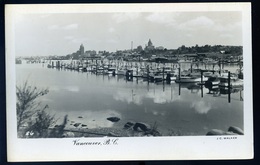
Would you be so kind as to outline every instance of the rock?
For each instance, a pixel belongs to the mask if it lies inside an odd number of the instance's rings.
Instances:
[[[72,126],[78,127],[80,124],[81,123],[76,123]]]
[[[112,122],[117,122],[121,119],[117,117],[110,117],[106,119]]]
[[[64,126],[60,125],[55,125],[54,128],[59,129],[60,129]]]
[[[161,133],[159,131],[155,130],[149,130],[145,132],[145,135],[152,136],[161,136]]]
[[[144,135],[144,133],[143,132],[139,132],[135,134],[134,135],[134,136],[141,137],[145,136]]]
[[[215,129],[213,129],[206,134],[207,135],[225,135],[226,132],[221,130]]]
[[[225,135],[238,135],[238,134],[231,132],[225,132]]]
[[[124,125],[124,129],[128,129],[134,125],[136,123],[132,122],[128,122]]]
[[[75,136],[73,132],[65,132],[67,133],[63,133],[62,137],[74,137]]]
[[[88,125],[83,124],[80,126],[85,127]]]
[[[243,130],[238,127],[230,126],[232,127],[229,127],[228,131],[231,132],[235,133],[239,135],[244,135],[244,134]]]
[[[133,128],[135,131],[144,131],[145,132],[151,130],[151,126],[145,123],[139,122],[135,123],[135,124]]]
[[[117,137],[117,135],[115,133],[111,132],[109,132],[107,136]]]
[[[147,134],[143,136],[147,137],[153,137],[153,135],[149,134]]]
[[[238,135],[238,134],[234,132],[229,130],[228,132],[222,131],[224,130],[213,129],[206,134],[207,135]]]
[[[84,118],[82,116],[78,116],[78,118]]]

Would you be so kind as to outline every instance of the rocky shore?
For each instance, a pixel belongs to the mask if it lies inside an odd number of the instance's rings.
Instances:
[[[83,117],[82,116],[76,117],[80,120],[69,120],[67,114],[61,124],[57,124],[52,127],[36,132],[25,127],[22,131],[18,132],[19,137],[30,138],[61,138],[84,137],[145,137],[168,136],[194,136],[198,135],[191,132],[187,133],[183,132],[184,131],[171,129],[170,128],[169,132],[164,132],[157,127],[157,123],[149,124],[143,122],[137,121],[128,121],[122,122],[120,118],[115,116],[104,118],[106,120],[118,126],[102,127],[92,128],[88,128],[88,125],[86,124],[86,120],[82,121]],[[204,134],[207,136],[218,136],[225,135],[223,136],[232,135],[244,135],[244,132],[240,127],[231,126],[225,131],[218,129],[213,129]],[[94,121],[96,120],[91,120]]]
[[[146,123],[142,122],[137,122],[129,121],[122,125],[122,128],[112,128],[107,127],[101,128],[95,128],[89,129],[86,124],[81,124],[83,123],[71,121],[70,124],[72,127],[67,128],[65,127],[63,131],[63,137],[102,137],[106,136],[111,137],[131,137],[152,136],[161,136],[161,134],[157,129],[157,125],[155,122],[152,126]],[[121,119],[118,117],[108,117],[107,120],[114,123],[118,122]],[[60,127],[59,125],[55,125],[53,129]],[[82,118],[80,115],[78,118]]]
[[[217,129],[213,129],[206,134],[207,136],[218,135],[244,135],[244,131],[240,128],[238,127],[230,126],[228,130],[229,131],[225,131]]]
[[[106,136],[111,137],[140,137],[161,136],[186,136],[183,134],[178,133],[176,134],[169,134],[165,135],[161,133],[157,127],[156,121],[153,125],[146,124],[148,123],[140,122],[129,121],[122,125],[122,128],[104,127],[100,128],[96,128],[88,129],[86,124],[76,123],[72,122],[72,124],[75,128],[66,129],[65,127],[62,137],[102,137]],[[217,129],[213,129],[206,133],[207,136],[230,135],[244,135],[244,133],[242,129],[238,127],[230,126],[228,130],[226,131],[221,130]],[[106,119],[114,123],[118,122],[121,119],[118,117],[109,117]]]

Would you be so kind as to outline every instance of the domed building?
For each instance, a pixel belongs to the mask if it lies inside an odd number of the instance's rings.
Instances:
[[[148,44],[145,48],[145,50],[149,50],[148,51],[150,50],[154,50],[156,48],[153,46],[153,42],[152,44],[151,39],[149,39]]]

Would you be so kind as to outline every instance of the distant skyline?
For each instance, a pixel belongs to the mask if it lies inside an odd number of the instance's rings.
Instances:
[[[15,27],[15,48],[16,56],[41,56],[58,55],[58,56],[70,54],[78,50],[83,43],[85,50],[107,51],[114,52],[117,50],[131,49],[131,43],[133,40],[133,49],[140,45],[144,48],[150,38],[155,47],[162,46],[168,49],[175,49],[183,45],[187,46],[204,45],[223,45],[242,46],[242,12],[230,11],[228,12],[161,12],[155,13],[147,12],[109,13],[55,14],[28,14],[20,15],[16,18]]]

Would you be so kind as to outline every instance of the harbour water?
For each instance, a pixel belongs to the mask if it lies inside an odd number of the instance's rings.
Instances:
[[[67,114],[70,121],[78,121],[86,125],[88,129],[95,128],[123,128],[124,124],[130,121],[139,122],[143,122],[152,125],[156,122],[159,131],[165,136],[172,135],[202,135],[206,135],[207,132],[213,129],[227,130],[230,126],[235,126],[243,129],[243,102],[241,98],[243,97],[243,91],[231,93],[231,101],[228,103],[228,95],[224,94],[216,95],[210,94],[208,89],[195,84],[179,84],[174,82],[169,84],[165,83],[149,83],[141,78],[134,78],[133,81],[127,81],[125,76],[96,75],[90,72],[80,72],[72,70],[48,68],[46,64],[22,64],[16,66],[16,77],[17,85],[21,84],[27,80],[31,84],[41,88],[48,88],[50,93],[40,98],[42,105],[48,104],[50,113],[55,115],[56,119],[61,119]],[[120,117],[119,121],[114,123],[106,119],[109,117]],[[235,65],[229,65],[224,69],[235,70],[239,67]],[[187,70],[189,66],[184,66]]]

